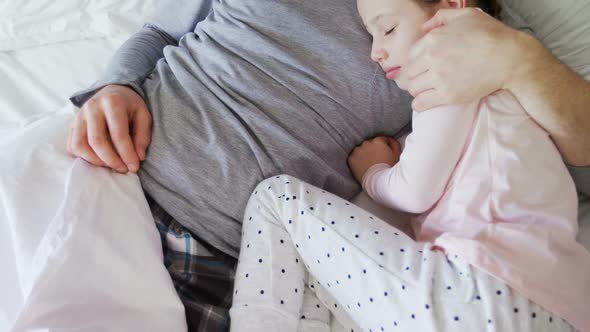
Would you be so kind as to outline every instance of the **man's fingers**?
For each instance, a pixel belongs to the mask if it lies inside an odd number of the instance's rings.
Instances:
[[[425,72],[409,80],[407,90],[412,96],[416,97],[421,93],[430,89],[434,89],[434,82],[429,72]]]
[[[127,116],[127,112],[119,111],[113,111],[111,112],[106,112],[106,119],[111,140],[123,162],[130,171],[135,172],[139,169],[139,160],[134,148],[129,131],[129,120]]]
[[[410,49],[408,55],[408,62],[403,69],[407,78],[412,79],[429,71],[434,62],[439,56],[440,46],[437,45],[437,39],[431,34],[426,34],[414,43]],[[436,49],[436,52],[431,51]]]
[[[424,23],[422,24],[422,28],[423,32],[428,33],[433,30],[437,28],[445,25],[448,23],[448,19],[447,15],[451,15],[454,13],[448,14],[449,10],[445,9],[439,9],[434,16]]]
[[[88,143],[87,134],[86,124],[84,120],[78,118],[75,122],[73,126],[72,135],[72,139],[70,145],[70,149],[72,150],[72,154],[81,158],[94,165],[99,166],[106,166],[102,160],[96,155]]]
[[[429,63],[423,59],[420,59],[423,61],[418,61],[410,60],[410,62],[404,67],[405,73],[404,73],[407,79],[410,80],[414,79],[419,76],[422,75],[426,74],[429,70],[428,65],[429,67]]]
[[[463,8],[461,9],[442,9],[438,10],[436,14],[429,20],[422,25],[423,31],[427,33],[435,29],[448,24],[450,22],[460,17],[472,12],[475,9],[471,8]]]
[[[427,110],[437,106],[443,105],[444,103],[441,96],[436,89],[430,89],[418,94],[412,102],[412,110],[419,112]]]
[[[136,153],[140,160],[145,161],[146,151],[151,139],[151,117],[150,113],[146,110],[140,110],[135,113],[132,122],[132,126],[133,130],[132,135]]]
[[[103,114],[99,112],[89,112],[87,116],[88,130],[88,142],[94,151],[107,166],[119,172],[124,173],[128,172],[127,168],[113,147],[113,146],[109,137],[109,133],[107,129],[106,121]]]
[[[410,48],[408,55],[408,64],[404,68],[406,75],[410,78],[428,70],[426,66],[425,61],[417,61],[424,53],[428,41],[427,38],[427,34],[416,41]]]

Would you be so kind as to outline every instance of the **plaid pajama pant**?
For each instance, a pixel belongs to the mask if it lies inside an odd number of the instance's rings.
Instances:
[[[234,278],[237,260],[197,238],[175,220],[155,202],[148,197],[148,201],[157,227],[160,234],[163,249],[164,263],[172,279],[175,288],[185,308],[188,328],[189,332],[229,331],[229,310],[231,306]]]

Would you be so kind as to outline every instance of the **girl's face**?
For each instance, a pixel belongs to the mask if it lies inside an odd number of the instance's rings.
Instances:
[[[404,75],[404,67],[407,63],[409,50],[413,44],[425,34],[421,26],[433,16],[438,9],[445,7],[454,7],[458,4],[451,0],[443,0],[435,6],[420,6],[417,2],[410,0],[357,0],[357,6],[361,17],[368,31],[373,37],[371,56],[372,60],[378,63],[386,73],[387,78],[395,80],[399,87],[407,91],[408,78]]]

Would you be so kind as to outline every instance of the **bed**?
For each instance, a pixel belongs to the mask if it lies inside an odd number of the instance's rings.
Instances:
[[[98,77],[114,52],[151,14],[157,0],[50,1],[46,0],[0,1],[0,152],[0,263],[2,279],[0,283],[0,331],[181,331],[186,330],[184,311],[162,262],[160,239],[136,175],[117,174],[93,167],[68,155],[65,150],[67,125],[76,110],[66,99],[74,92],[86,87]],[[590,64],[578,62],[582,57],[564,44],[566,40],[555,35],[556,28],[549,26],[541,39],[577,71],[589,76]],[[379,208],[361,193],[354,201],[396,225],[402,225],[408,216]],[[580,202],[580,231],[578,240],[590,249],[590,199]],[[530,27],[540,33],[533,23],[546,19],[541,12],[529,12],[517,6],[514,11],[528,13],[512,20],[510,24]],[[579,18],[585,9],[587,23],[590,5],[553,16],[572,15]],[[579,40],[582,27],[569,37]],[[341,325],[334,320],[332,331],[341,330]],[[584,45],[586,54],[590,49],[589,43]]]

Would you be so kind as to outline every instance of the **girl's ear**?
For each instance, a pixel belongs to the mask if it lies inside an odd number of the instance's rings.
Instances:
[[[451,9],[466,8],[468,5],[468,0],[442,0],[439,4],[440,8],[447,8]]]

